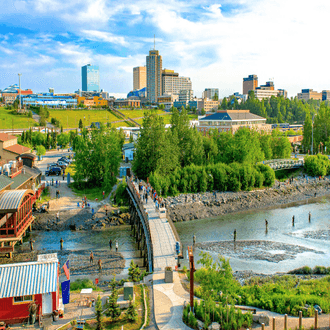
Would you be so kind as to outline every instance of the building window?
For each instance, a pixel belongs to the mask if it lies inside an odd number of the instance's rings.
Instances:
[[[26,295],[28,296],[24,296],[14,297],[14,303],[18,303],[27,302],[33,301],[33,296],[31,295]]]

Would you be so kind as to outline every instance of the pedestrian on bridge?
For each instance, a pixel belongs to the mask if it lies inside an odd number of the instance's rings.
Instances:
[[[234,242],[236,242],[237,235],[236,228],[234,231]]]
[[[295,218],[295,216],[293,214],[292,221],[292,226],[294,226]]]
[[[61,238],[60,243],[60,249],[63,250],[63,245],[64,241],[63,238]]]

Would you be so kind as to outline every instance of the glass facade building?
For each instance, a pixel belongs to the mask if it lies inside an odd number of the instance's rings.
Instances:
[[[99,74],[99,66],[88,64],[82,67],[82,91],[94,91],[98,92],[100,91]]]
[[[30,106],[28,105],[36,106],[61,107],[65,108],[69,106],[70,107],[75,108],[77,105],[77,99],[72,96],[64,96],[54,95],[50,93],[46,93],[42,94],[35,94],[24,96],[22,96],[22,104],[25,106]]]

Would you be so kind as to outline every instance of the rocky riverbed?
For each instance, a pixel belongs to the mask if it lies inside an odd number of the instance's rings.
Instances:
[[[33,226],[33,230],[60,231],[69,229],[74,230],[99,230],[128,223],[130,218],[130,213],[123,213],[118,209],[112,209],[108,206],[101,206],[93,216],[90,208],[59,211],[60,212],[51,211],[44,213],[34,213],[35,221]],[[59,217],[57,220],[57,213]]]
[[[224,255],[227,257],[233,257],[248,260],[258,260],[278,263],[278,262],[290,259],[294,259],[299,253],[310,252],[318,254],[324,254],[324,252],[308,248],[302,246],[284,243],[260,240],[248,241],[242,240],[244,241],[231,241],[209,242],[196,244],[195,247],[205,251],[213,252],[219,254]]]
[[[187,221],[197,219],[203,219],[218,216],[224,214],[247,210],[266,208],[297,202],[304,202],[330,194],[330,178],[327,177],[323,180],[316,179],[311,177],[307,179],[302,177],[295,178],[292,184],[276,182],[274,187],[260,190],[235,192],[211,192],[191,194],[184,194],[174,197],[169,197],[165,199],[167,210],[167,215],[173,222],[182,221]]]

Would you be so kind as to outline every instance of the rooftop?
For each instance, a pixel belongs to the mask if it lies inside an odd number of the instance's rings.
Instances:
[[[9,151],[15,153],[19,155],[25,153],[29,152],[32,150],[28,147],[27,147],[17,144],[4,148],[4,150]]]
[[[200,121],[230,121],[249,120],[266,120],[266,119],[260,116],[251,113],[247,110],[228,110],[226,111],[220,111],[212,115],[207,116],[200,119]]]
[[[12,179],[5,175],[0,175],[0,190],[2,190],[9,186],[13,183],[13,180]]]
[[[0,141],[4,142],[10,140],[18,138],[16,136],[5,133],[0,133]]]

